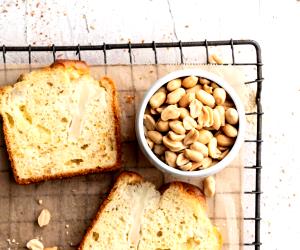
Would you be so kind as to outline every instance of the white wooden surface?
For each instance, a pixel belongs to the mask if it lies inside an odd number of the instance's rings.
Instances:
[[[177,1],[168,0],[96,1],[34,1],[26,0],[20,1],[0,0],[0,44],[11,45],[54,45],[94,44],[128,42],[175,41],[226,39],[256,39],[262,46],[264,66],[263,70],[265,79],[263,92],[264,118],[263,170],[262,175],[263,196],[262,201],[262,249],[298,249],[300,232],[299,222],[300,194],[299,177],[300,179],[299,154],[300,91],[299,62],[300,51],[299,42],[300,2],[295,0],[226,0],[199,1],[195,0]],[[7,59],[12,62],[27,62],[27,58],[8,52]],[[35,60],[47,62],[47,55],[39,54],[34,56]],[[168,55],[160,55],[160,59],[168,61]],[[141,58],[145,61],[153,59],[147,58]],[[117,54],[110,57],[111,61]]]

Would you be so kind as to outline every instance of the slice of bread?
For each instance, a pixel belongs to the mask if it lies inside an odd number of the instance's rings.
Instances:
[[[222,238],[217,228],[213,226],[207,215],[205,198],[198,188],[190,184],[179,182],[173,182],[164,187],[162,193],[158,192],[153,184],[145,181],[138,174],[129,172],[123,172],[118,178],[111,191],[108,197],[103,203],[80,245],[79,250],[128,250],[180,250],[218,250],[222,248]]]
[[[119,168],[121,160],[120,149],[120,131],[119,116],[115,86],[110,78],[104,77],[97,81],[90,75],[88,66],[82,61],[59,60],[50,66],[21,76],[13,86],[3,87],[0,92],[0,113],[3,119],[3,128],[8,152],[15,179],[19,184],[26,184],[46,180],[112,170]]]

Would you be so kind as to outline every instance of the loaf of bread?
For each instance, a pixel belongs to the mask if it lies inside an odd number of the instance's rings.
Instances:
[[[120,165],[120,129],[118,109],[115,86],[112,80],[106,76],[97,81],[90,75],[88,66],[82,61],[59,60],[50,66],[22,75],[13,86],[5,86],[0,91],[0,113],[3,119],[3,127],[5,140],[15,179],[19,184],[26,184],[46,180],[117,169]]]
[[[222,238],[217,228],[213,226],[207,215],[205,198],[198,188],[189,184],[178,182],[174,182],[165,186],[161,193],[156,190],[154,185],[145,181],[137,174],[129,172],[124,172],[119,176],[108,197],[103,203],[80,245],[79,250],[132,250],[202,250],[218,250],[222,248]]]

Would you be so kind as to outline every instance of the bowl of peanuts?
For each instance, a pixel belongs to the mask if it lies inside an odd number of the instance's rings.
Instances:
[[[244,140],[245,126],[245,116],[243,104],[235,90],[222,78],[212,73],[198,69],[187,69],[173,72],[157,80],[146,93],[139,108],[136,118],[136,134],[138,142],[142,151],[152,164],[162,171],[167,172],[180,177],[199,177],[203,178],[215,174],[230,164],[230,163],[238,154]]]

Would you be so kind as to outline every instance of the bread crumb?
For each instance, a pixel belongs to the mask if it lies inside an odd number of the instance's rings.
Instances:
[[[67,228],[69,228],[69,225],[67,224],[64,226]]]
[[[43,209],[40,214],[38,218],[38,223],[40,227],[41,227],[45,226],[49,224],[51,218],[51,214],[50,214],[49,210],[45,209]]]
[[[42,205],[43,204],[43,200],[40,199],[37,201],[39,205]]]
[[[135,98],[135,96],[131,95],[127,95],[126,97],[125,95],[126,101],[125,102],[129,104],[133,104],[132,103]]]

